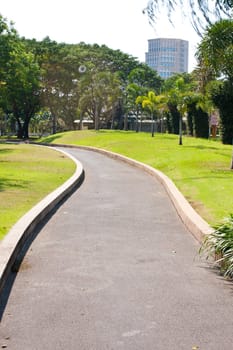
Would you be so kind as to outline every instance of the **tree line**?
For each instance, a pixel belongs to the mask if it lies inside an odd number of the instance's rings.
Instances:
[[[128,82],[136,81],[146,89],[152,89],[158,91],[163,82],[156,72],[151,69],[145,64],[141,63],[135,58],[118,50],[113,50],[104,45],[100,46],[96,44],[90,45],[84,43],[72,44],[58,43],[47,38],[41,41],[31,40],[19,37],[17,32],[4,18],[0,16],[0,43],[2,51],[0,58],[0,103],[2,124],[6,118],[11,125],[15,120],[17,124],[17,133],[19,138],[28,138],[29,122],[32,126],[40,124],[47,129],[49,124],[53,133],[63,130],[71,130],[77,128],[75,121],[85,118],[93,120],[96,129],[109,125],[113,120],[119,123],[123,112]]]
[[[37,133],[55,133],[59,131],[72,130],[82,127],[84,121],[90,121],[96,129],[103,128],[133,129],[140,132],[144,118],[150,121],[152,136],[157,131],[179,134],[181,145],[183,132],[195,137],[210,137],[210,116],[215,113],[219,114],[222,139],[223,143],[232,143],[233,133],[233,110],[232,106],[233,96],[233,24],[231,19],[223,19],[207,26],[197,52],[198,67],[191,73],[177,74],[168,79],[164,80],[153,70],[144,63],[140,62],[135,58],[118,50],[113,50],[104,45],[91,45],[83,43],[75,44],[57,43],[48,37],[41,41],[27,39],[20,37],[14,27],[4,18],[0,15],[0,43],[1,47],[0,64],[0,129],[2,134],[11,131],[17,124],[17,136],[25,139],[29,137],[29,128]]]

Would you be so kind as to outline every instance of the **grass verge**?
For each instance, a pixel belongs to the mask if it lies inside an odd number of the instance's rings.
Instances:
[[[230,169],[232,150],[231,146],[222,144],[218,141],[184,137],[182,146],[178,145],[178,136],[167,134],[156,134],[153,139],[148,133],[141,133],[118,131],[91,131],[85,130],[58,134],[45,138],[41,141],[51,143],[94,146],[122,154],[142,162],[160,170],[172,179],[176,185],[194,208],[210,225],[214,225],[232,212],[233,204],[233,173]]]
[[[66,181],[75,171],[75,164],[61,153],[54,150],[43,147],[36,147],[31,145],[21,144],[16,145],[12,144],[0,144],[0,240],[8,232],[14,223],[37,203],[49,193]]]

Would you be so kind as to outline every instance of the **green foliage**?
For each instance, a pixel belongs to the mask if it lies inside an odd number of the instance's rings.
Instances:
[[[146,89],[147,91],[149,90],[153,90],[158,94],[161,88],[163,81],[159,76],[157,72],[149,67],[149,66],[145,64],[141,64],[138,68],[133,69],[129,74],[128,76],[128,80],[130,84],[135,84],[142,88]]]
[[[202,40],[198,48],[197,57],[201,65],[207,67],[218,77],[223,75],[227,78],[233,78],[233,21],[229,19],[222,19],[214,24],[210,25],[205,32]]]
[[[187,74],[177,74],[172,77],[166,82],[164,84],[164,88],[166,89],[167,103],[169,114],[167,114],[168,120],[168,124],[173,133],[180,135],[179,144],[182,145],[182,131],[185,125],[183,122],[183,118],[187,113],[188,108],[188,104],[190,100],[191,92],[190,76]]]
[[[165,95],[156,95],[154,91],[150,91],[144,96],[138,96],[136,99],[136,104],[141,106],[142,109],[146,111],[149,115],[151,117],[152,121],[151,127],[152,137],[154,136],[154,120],[158,118],[160,114],[166,107],[166,99]]]
[[[39,110],[48,110],[51,116],[53,133],[63,130],[71,130],[76,128],[75,120],[87,117],[94,120],[98,129],[97,124],[108,126],[114,126],[115,119],[122,120],[122,112],[130,110],[123,92],[127,90],[127,84],[135,84],[147,90],[152,87],[158,90],[162,81],[156,72],[145,64],[140,62],[135,58],[118,50],[113,50],[104,45],[100,46],[96,44],[92,45],[83,43],[75,44],[58,43],[47,37],[40,42],[19,37],[16,31],[8,25],[6,20],[0,17],[0,45],[3,53],[0,57],[0,107],[6,115],[12,114],[18,125],[18,136],[27,138],[29,124],[31,120]],[[85,65],[86,69],[82,74],[78,68]],[[36,121],[40,122],[38,118],[33,118],[34,130]],[[135,104],[131,104],[132,112],[135,108]]]
[[[178,135],[179,133],[179,124],[180,114],[175,103],[169,102],[168,103],[168,107],[169,111],[167,113],[166,111],[166,116],[168,132],[174,134]]]
[[[230,214],[229,217],[224,220],[224,222],[219,224],[215,226],[215,231],[212,233],[206,236],[203,242],[202,246],[200,250],[201,253],[207,253],[207,259],[210,257],[214,257],[216,261],[214,262],[219,265],[225,276],[233,278],[233,214]]]
[[[214,106],[218,108],[221,120],[221,131],[223,144],[232,144],[233,134],[233,113],[232,115],[233,105],[232,103],[233,99],[233,21],[229,19],[223,19],[207,27],[204,36],[198,48],[197,55],[199,62],[199,78],[201,82],[202,90],[211,101],[213,102]],[[214,80],[214,78],[221,78],[221,80]]]
[[[80,111],[94,121],[95,129],[97,130],[101,127],[107,127],[108,123],[111,123],[112,119],[112,112],[114,107],[118,102],[121,95],[120,82],[117,75],[107,71],[101,72],[96,72],[94,71],[89,74],[86,74],[83,80],[82,91],[82,95],[80,99]]]
[[[39,101],[40,71],[32,53],[27,53],[25,46],[18,36],[16,31],[7,25],[7,22],[0,15],[0,24],[2,28],[2,32],[0,32],[0,45],[2,49],[3,55],[0,56],[0,81],[5,83],[0,85],[0,105],[6,114],[12,113],[17,121],[18,127],[18,136],[21,138],[28,138],[28,126],[31,118],[39,108]]]
[[[195,102],[193,102],[188,105],[188,127],[191,135],[196,137],[207,138],[209,137],[209,118],[208,113],[204,112],[200,107],[197,107]]]
[[[97,128],[101,127],[122,128],[122,123],[130,114],[138,119],[143,106],[134,102],[138,96],[146,96],[150,90],[157,95],[162,94],[167,96],[166,108],[159,103],[152,113],[155,117],[162,114],[166,116],[168,132],[181,133],[182,120],[189,113],[188,117],[191,134],[207,137],[207,115],[209,111],[204,105],[204,98],[197,94],[197,89],[215,75],[222,74],[230,81],[232,73],[232,21],[225,20],[208,27],[198,52],[200,63],[198,79],[205,79],[201,82],[194,81],[195,76],[187,73],[177,74],[163,82],[156,72],[143,63],[138,62],[135,58],[118,50],[113,50],[104,45],[74,44],[58,43],[47,38],[40,42],[20,38],[12,26],[8,25],[6,20],[0,17],[0,43],[2,50],[0,58],[0,106],[3,118],[10,119],[10,114],[18,123],[18,136],[27,138],[29,125],[33,117],[42,110],[46,110],[50,113],[51,121],[48,125],[47,133],[51,131],[51,122],[53,133],[64,130],[73,130],[77,128],[76,120],[91,119],[95,122]],[[212,95],[215,105],[219,107],[222,121],[223,143],[230,143],[232,138],[231,89],[226,87],[220,91],[215,91]],[[79,66],[85,66],[86,70],[82,74],[79,70]],[[33,118],[34,130],[36,122],[40,123],[39,118]],[[201,91],[205,93],[204,87]]]
[[[60,44],[53,42],[48,38],[39,43],[34,40],[31,41],[27,40],[27,46],[36,56],[42,70],[42,84],[41,103],[43,108],[49,109],[53,117],[53,133],[60,130],[71,130],[76,128],[75,120],[82,120],[86,118],[93,120],[96,128],[106,126],[113,126],[117,123],[119,127],[124,111],[131,111],[135,110],[135,98],[132,104],[132,97],[127,88],[128,84],[133,84],[144,90],[151,86],[158,89],[161,84],[161,80],[157,73],[143,63],[139,63],[136,59],[118,50],[113,50],[104,45],[100,46],[96,44],[92,45],[81,43],[76,45]],[[78,68],[84,65],[87,70],[81,74]]]
[[[221,126],[222,140],[224,144],[232,144],[233,140],[233,80],[228,81],[224,81],[217,84],[212,84],[209,89],[211,97],[215,106],[219,109],[221,121]]]

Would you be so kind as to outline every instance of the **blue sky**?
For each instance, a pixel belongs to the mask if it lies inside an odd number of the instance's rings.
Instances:
[[[149,23],[147,16],[142,14],[143,7],[146,7],[147,0],[93,0],[86,1],[74,0],[42,0],[38,1],[26,0],[8,0],[1,3],[0,12],[3,16],[15,23],[15,27],[21,36],[28,38],[35,38],[41,40],[47,36],[58,42],[75,43],[83,42],[92,44],[96,43],[100,45],[104,44],[113,49],[118,49],[135,57],[144,62],[148,44],[148,39],[159,37],[167,37],[184,39],[189,41],[189,72],[195,67],[196,62],[194,57],[196,46],[200,40],[188,20],[179,13],[175,13],[173,20],[174,24],[173,27],[167,19],[165,12],[159,16],[159,19],[154,29]]]

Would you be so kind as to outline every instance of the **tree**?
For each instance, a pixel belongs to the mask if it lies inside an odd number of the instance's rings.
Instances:
[[[188,134],[192,136],[209,138],[209,119],[208,114],[211,104],[209,105],[209,101],[204,95],[204,94],[198,91],[199,87],[195,74],[181,73],[183,74],[177,74],[165,80],[163,86],[163,90],[168,98],[167,104],[168,104],[169,113],[167,113],[167,123],[169,132],[175,133],[180,135],[180,142],[182,142],[182,137],[181,132],[185,125]],[[187,123],[181,120],[187,117]]]
[[[233,111],[232,107],[233,95],[233,21],[224,19],[217,22],[207,28],[204,36],[198,48],[197,55],[199,62],[199,67],[205,71],[210,71],[212,78],[212,82],[206,81],[205,89],[208,93],[214,104],[219,110],[221,120],[222,138],[223,143],[232,143],[233,135]],[[217,82],[213,82],[213,78],[218,78]]]
[[[136,79],[137,84],[158,89],[161,84],[161,79],[156,72],[144,64],[139,63],[136,59],[118,50],[113,50],[104,45],[100,46],[96,44],[92,45],[81,43],[76,45],[66,44],[59,44],[46,37],[41,43],[34,40],[25,40],[26,44],[36,57],[40,65],[42,73],[41,81],[42,85],[41,101],[44,108],[48,108],[51,112],[53,121],[53,132],[56,132],[57,128],[73,129],[75,120],[83,117],[85,112],[91,118],[96,121],[96,128],[98,120],[97,113],[102,126],[109,126],[114,124],[114,119],[118,114],[118,118],[127,107],[123,105],[127,99],[120,99],[119,87],[126,90],[129,82],[133,83]],[[78,67],[85,65],[86,69],[85,74],[80,74]],[[99,80],[105,81],[106,85],[105,89],[99,85],[98,89]],[[97,98],[97,89],[102,90],[103,95]],[[102,74],[101,79],[99,74]]]
[[[161,88],[163,81],[162,79],[155,70],[151,69],[148,65],[144,64],[140,64],[138,67],[131,70],[128,76],[128,83],[125,89],[125,97],[126,95],[125,102],[126,106],[125,107],[126,112],[131,114],[134,117],[136,117],[136,131],[139,132],[139,125],[138,121],[139,115],[141,111],[141,104],[136,102],[137,96],[145,96],[149,91],[153,91],[158,94]],[[141,120],[142,123],[142,117]]]
[[[80,96],[79,85],[80,78],[82,74],[79,72],[79,68],[82,64],[80,50],[74,46],[65,44],[59,44],[46,38],[40,43],[32,41],[27,44],[31,46],[40,64],[42,73],[41,76],[41,101],[42,107],[50,111],[52,120],[52,132],[55,133],[59,130],[71,130],[75,129],[75,121],[77,118],[77,110]]]
[[[165,9],[167,12],[168,17],[172,22],[172,14],[179,10],[183,11],[184,15],[187,15],[187,10],[190,10],[191,15],[190,20],[197,33],[201,35],[201,31],[209,24],[213,23],[217,19],[223,18],[227,16],[230,17],[232,16],[233,0],[214,0],[216,1],[208,0],[188,0],[187,2],[184,0],[149,0],[147,6],[143,12],[147,14],[151,23],[155,23],[161,11]],[[188,9],[184,6],[187,5]]]
[[[218,82],[211,84],[210,88],[210,93],[212,100],[214,104],[219,110],[221,122],[222,142],[225,144],[233,144],[233,82],[228,80],[222,82]]]
[[[163,82],[163,80],[154,69],[151,69],[148,65],[144,64],[140,64],[138,67],[131,70],[128,76],[128,80],[129,84],[136,84],[143,89],[148,90],[146,91],[152,90],[156,92],[158,94],[160,90]]]
[[[202,40],[198,47],[197,53],[196,55],[199,62],[199,66],[203,68],[204,67],[210,71],[215,77],[219,77],[223,76],[229,79],[233,79],[233,21],[225,19],[219,21],[214,24],[207,27]]]
[[[185,81],[183,77],[179,75],[178,75],[174,81],[174,82],[171,89],[167,92],[168,103],[169,109],[171,105],[178,112],[179,120],[179,128],[178,126],[179,134],[179,145],[183,144],[182,138],[183,122],[183,118],[187,115],[188,109],[188,104],[190,100],[190,98],[192,94],[190,90],[190,85],[185,83]]]
[[[154,123],[156,116],[158,116],[160,109],[163,109],[166,102],[166,97],[163,95],[156,95],[154,91],[149,91],[147,95],[145,96],[138,96],[136,100],[137,105],[138,104],[141,104],[142,108],[150,113],[151,119],[151,133],[152,137],[154,137],[155,127],[155,123]]]
[[[28,129],[30,120],[36,111],[38,111],[40,106],[39,98],[40,90],[40,70],[33,54],[29,52],[27,52],[24,44],[20,39],[16,31],[11,27],[7,27],[7,21],[0,16],[0,44],[3,54],[0,58],[0,81],[5,83],[0,85],[0,100],[1,106],[5,113],[12,113],[18,125],[18,138],[28,138]]]
[[[138,124],[139,115],[141,112],[140,104],[138,103],[136,103],[138,96],[141,96],[146,94],[146,89],[143,87],[135,83],[131,83],[127,85],[126,90],[126,99],[127,97],[126,106],[126,112],[129,113],[129,112],[135,115],[136,117],[136,132],[140,131],[139,130],[139,122]],[[141,114],[141,118],[140,129],[141,131],[142,116]]]
[[[178,74],[169,78],[164,82],[163,89],[167,97],[167,99],[168,113],[166,113],[167,117],[167,122],[169,131],[175,134],[179,134],[180,136],[180,141],[181,139],[181,132],[182,120],[181,111],[180,111],[182,103],[181,102],[181,90],[184,91],[185,81],[185,80],[183,76],[184,75]]]
[[[95,69],[91,70],[91,69],[87,67],[87,70],[84,76],[80,87],[81,95],[80,100],[79,107],[81,111],[81,115],[86,114],[89,118],[93,120],[96,131],[102,126],[107,126],[113,117],[113,112],[115,105],[116,105],[121,94],[120,86],[120,82],[118,78],[117,74],[113,74],[109,71],[99,72]]]

